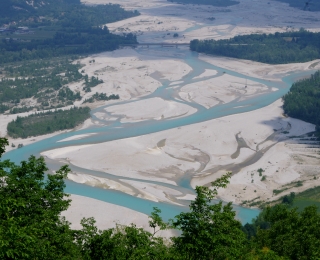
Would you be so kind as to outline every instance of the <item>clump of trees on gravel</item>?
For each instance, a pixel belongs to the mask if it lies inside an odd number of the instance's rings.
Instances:
[[[284,103],[283,107],[285,112],[288,116],[296,118],[316,125],[318,133],[320,130],[320,80],[320,71],[318,71],[309,78],[303,79],[298,81],[293,84],[289,92],[283,97]]]
[[[90,110],[88,107],[80,108],[72,108],[68,110],[57,110],[53,111],[43,112],[32,114],[26,117],[22,117],[18,116],[17,119],[10,122],[7,127],[8,135],[14,138],[24,138],[41,135],[52,133],[56,131],[62,130],[71,129],[75,127],[83,122],[90,117]]]

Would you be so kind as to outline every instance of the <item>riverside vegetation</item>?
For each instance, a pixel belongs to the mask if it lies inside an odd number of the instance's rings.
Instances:
[[[217,188],[226,188],[230,176],[230,172],[212,183],[212,187],[196,187],[196,199],[190,202],[190,211],[181,213],[168,223],[164,222],[161,217],[161,211],[157,208],[151,213],[149,224],[154,229],[152,233],[137,227],[133,223],[129,226],[119,226],[105,230],[98,230],[93,217],[81,220],[82,230],[72,230],[69,223],[60,216],[61,212],[68,209],[70,202],[68,194],[64,193],[65,184],[64,180],[70,170],[68,166],[64,166],[53,175],[44,175],[47,170],[44,158],[31,157],[17,165],[8,160],[0,161],[0,259],[162,259],[302,259],[320,259],[320,217],[315,206],[310,206],[299,212],[295,209],[290,209],[286,203],[265,208],[257,218],[250,224],[243,226],[236,219],[231,203],[225,204],[221,202],[214,204],[210,201],[217,195]],[[180,234],[168,240],[156,236],[157,230],[174,229],[180,230]],[[9,142],[0,137],[0,158]]]
[[[298,81],[293,84],[289,92],[283,97],[284,103],[283,107],[285,114],[292,117],[300,119],[304,121],[309,122],[316,125],[316,129],[319,134],[320,130],[320,120],[319,116],[320,112],[320,71],[317,71],[316,73],[310,76],[310,78],[303,79]]]
[[[80,108],[72,108],[68,110],[61,110],[42,112],[30,115],[26,117],[17,117],[17,119],[9,123],[7,127],[8,135],[14,138],[18,138],[19,137],[24,138],[52,133],[56,131],[62,130],[71,129],[83,122],[90,117],[90,110],[88,107]]]
[[[311,61],[320,58],[320,33],[315,33],[300,29],[301,31],[270,34],[255,34],[239,36],[226,40],[195,40],[191,41],[190,46],[191,50],[206,54],[223,56],[241,59],[246,59],[269,64],[280,64]]]
[[[13,114],[37,110],[39,111],[73,105],[75,101],[81,101],[81,95],[91,91],[91,89],[104,82],[96,77],[88,77],[82,69],[81,63],[71,63],[80,58],[79,54],[116,50],[121,43],[136,43],[136,38],[133,34],[123,35],[115,35],[110,33],[107,27],[101,25],[139,15],[138,11],[126,11],[119,6],[110,4],[90,6],[81,4],[80,0],[36,0],[32,1],[14,0],[0,1],[0,26],[4,25],[0,32],[0,113],[9,113]],[[53,127],[49,123],[42,120],[52,118],[50,113],[31,116],[31,122],[41,124],[41,131],[31,130],[25,130],[36,126],[19,117],[18,121],[12,122],[8,129],[10,134],[15,137],[22,137],[47,133],[57,130],[68,129],[82,121],[90,112],[79,109],[70,111],[56,111],[54,117],[62,115],[66,118],[76,116],[76,121],[72,120],[69,124],[56,120]],[[86,101],[119,99],[118,95],[107,95],[103,93],[97,93]],[[77,90],[68,87],[71,83],[79,84]]]
[[[90,92],[92,88],[104,82],[97,77],[90,77],[81,70],[82,66],[80,63],[73,64],[72,62],[75,57],[67,57],[48,60],[32,61],[17,63],[5,66],[0,70],[3,76],[0,80],[0,114],[10,109],[9,113],[13,114],[35,110],[39,110],[57,108],[73,104],[74,101],[81,100],[82,97],[79,91],[72,91],[68,85],[72,83],[75,83],[82,87],[83,93]],[[110,99],[114,98],[112,95]]]

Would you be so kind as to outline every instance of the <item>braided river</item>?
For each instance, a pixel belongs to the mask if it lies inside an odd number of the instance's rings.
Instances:
[[[16,149],[4,154],[3,159],[9,159],[17,164],[26,159],[31,155],[39,156],[44,151],[77,145],[94,144],[144,135],[198,123],[230,115],[252,111],[267,106],[280,98],[289,91],[292,84],[296,79],[311,74],[312,70],[301,72],[292,72],[280,77],[281,81],[270,81],[246,76],[237,72],[215,66],[199,59],[198,54],[184,48],[169,48],[153,47],[149,49],[139,48],[135,51],[141,54],[154,50],[154,59],[173,55],[176,59],[180,59],[192,68],[191,72],[183,77],[178,83],[156,78],[162,85],[155,92],[137,99],[129,100],[93,109],[91,113],[92,120],[99,121],[98,126],[93,126],[84,129],[63,133],[25,146],[20,149]],[[224,73],[242,79],[244,83],[248,80],[266,85],[269,90],[260,94],[249,96],[244,99],[239,97],[228,103],[221,103],[210,108],[206,108],[196,103],[180,99],[177,93],[183,86],[223,75]],[[116,105],[123,105],[154,97],[182,103],[195,108],[197,112],[188,116],[159,120],[147,120],[129,123],[121,122],[121,117],[113,121],[107,121],[95,116],[97,112],[105,112],[105,108]],[[188,210],[188,201],[181,202],[182,206],[163,202],[155,202],[126,194],[119,191],[95,187],[66,180],[65,192],[84,196],[119,205],[147,214],[151,212],[153,207],[161,208],[164,219],[172,218],[180,212]],[[157,184],[177,190],[184,194],[188,192],[193,192],[190,182],[191,176],[187,174],[176,181],[177,186],[169,184],[113,175],[112,173],[102,172],[85,169],[70,165],[72,171],[106,178],[114,180],[121,179]],[[234,205],[237,217],[242,223],[248,222],[259,214],[259,209],[252,209]],[[45,158],[50,170],[56,170],[64,163]],[[217,70],[217,75],[198,78],[196,78],[207,70]],[[86,136],[80,139],[71,138],[78,135]],[[69,138],[73,140],[60,141]]]

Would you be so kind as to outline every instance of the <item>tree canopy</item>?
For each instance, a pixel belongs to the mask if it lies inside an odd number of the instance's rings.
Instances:
[[[237,36],[227,40],[195,40],[191,41],[190,46],[191,50],[207,54],[223,56],[241,59],[246,59],[264,63],[275,64],[280,64],[311,61],[320,58],[320,33],[314,33],[301,29],[301,31],[270,34],[256,34]]]
[[[151,214],[149,223],[153,233],[147,231],[132,224],[128,226],[118,226],[105,230],[100,230],[96,227],[94,218],[81,219],[82,229],[78,230],[72,230],[69,223],[60,216],[61,212],[69,208],[70,202],[68,195],[64,191],[65,185],[64,180],[70,170],[67,166],[63,166],[54,174],[46,174],[47,169],[44,158],[31,157],[17,165],[8,160],[0,162],[0,259],[112,259],[116,260],[135,259],[170,259],[175,260],[218,259],[276,260],[285,259],[320,259],[320,215],[314,206],[308,207],[301,212],[294,209],[289,209],[287,203],[265,208],[253,222],[242,227],[239,221],[235,219],[235,214],[230,203],[226,204],[220,203],[215,204],[211,201],[217,194],[218,188],[226,187],[229,181],[230,173],[213,182],[211,187],[196,187],[196,199],[190,203],[190,212],[181,213],[168,223],[164,222],[160,216],[161,211],[155,207]],[[180,230],[180,234],[168,240],[156,236],[157,230],[162,230],[172,228]],[[5,151],[5,147],[9,142],[5,139],[0,137],[0,157]]]
[[[0,162],[0,246],[0,259],[70,259],[75,258],[79,255],[76,246],[73,242],[72,233],[68,223],[60,217],[60,213],[68,208],[71,201],[67,199],[68,194],[64,193],[64,189],[65,185],[64,180],[69,170],[67,166],[64,166],[53,175],[48,175],[45,179],[45,172],[47,168],[43,158],[36,158],[32,155],[28,161],[23,161],[20,165],[16,165],[9,161]],[[0,139],[1,152],[0,157],[4,150],[4,145],[8,144],[5,139]]]
[[[303,79],[298,81],[293,84],[290,90],[283,98],[284,103],[283,107],[284,111],[287,115],[316,125],[319,132],[320,130],[320,116],[319,118],[320,110],[320,71],[317,71],[316,73],[310,76],[310,78]]]
[[[68,55],[92,53],[102,51],[108,51],[117,49],[120,43],[136,43],[136,38],[133,34],[121,35],[111,34],[105,24],[117,21],[139,15],[138,11],[126,11],[118,5],[106,4],[108,5],[96,5],[92,6],[81,4],[79,0],[63,0],[55,1],[51,0],[39,1],[6,0],[0,2],[0,24],[11,24],[0,35],[0,63],[5,63],[18,61],[56,57],[63,55]],[[20,34],[19,26],[28,26],[29,29]]]
[[[11,121],[7,126],[8,134],[14,138],[18,138],[19,137],[24,138],[52,133],[56,131],[62,130],[71,129],[83,122],[90,117],[90,108],[86,107],[82,108],[83,107],[77,108],[76,107],[68,110],[59,110],[43,112],[32,114],[26,117],[20,117],[18,116],[16,120]]]

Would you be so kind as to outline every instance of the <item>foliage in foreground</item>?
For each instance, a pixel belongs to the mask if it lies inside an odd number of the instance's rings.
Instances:
[[[80,108],[72,108],[69,110],[60,110],[44,112],[33,114],[26,117],[20,117],[18,116],[16,120],[11,121],[7,126],[8,134],[14,138],[18,138],[19,137],[24,138],[52,133],[60,130],[71,129],[83,122],[90,117],[90,110],[88,107]]]
[[[320,259],[320,215],[316,211],[316,207],[308,207],[301,213],[282,204],[264,210],[251,224],[246,224],[243,228],[235,218],[235,214],[230,203],[225,205],[221,203],[215,204],[210,203],[217,194],[217,188],[226,187],[230,174],[226,175],[212,183],[212,187],[196,187],[196,200],[191,202],[189,212],[179,214],[169,223],[165,223],[160,216],[161,211],[155,208],[150,217],[150,227],[154,229],[152,233],[137,227],[133,224],[129,226],[121,226],[101,231],[96,228],[94,218],[82,219],[82,230],[72,230],[69,223],[60,217],[60,213],[68,208],[70,204],[68,196],[64,191],[65,185],[64,180],[69,170],[67,166],[63,166],[55,175],[45,175],[47,168],[43,158],[37,158],[33,156],[17,165],[9,161],[0,161],[0,259],[149,259],[260,259],[266,260],[289,259]],[[180,230],[181,234],[168,241],[154,235],[161,229],[175,228]],[[7,139],[0,138],[0,157],[5,152],[5,147],[8,143]]]
[[[44,177],[44,173],[47,169],[43,158],[36,158],[32,155],[27,162],[22,162],[20,166],[8,161],[0,162],[0,204],[0,259],[67,259],[76,258],[79,252],[76,246],[73,242],[73,235],[71,230],[69,224],[60,217],[60,213],[68,208],[70,201],[65,198],[69,195],[64,193],[64,189],[65,185],[64,180],[68,171],[67,165],[63,167],[54,175],[49,175],[46,181]],[[8,142],[4,139],[0,139],[0,156],[4,151],[3,147]]]

